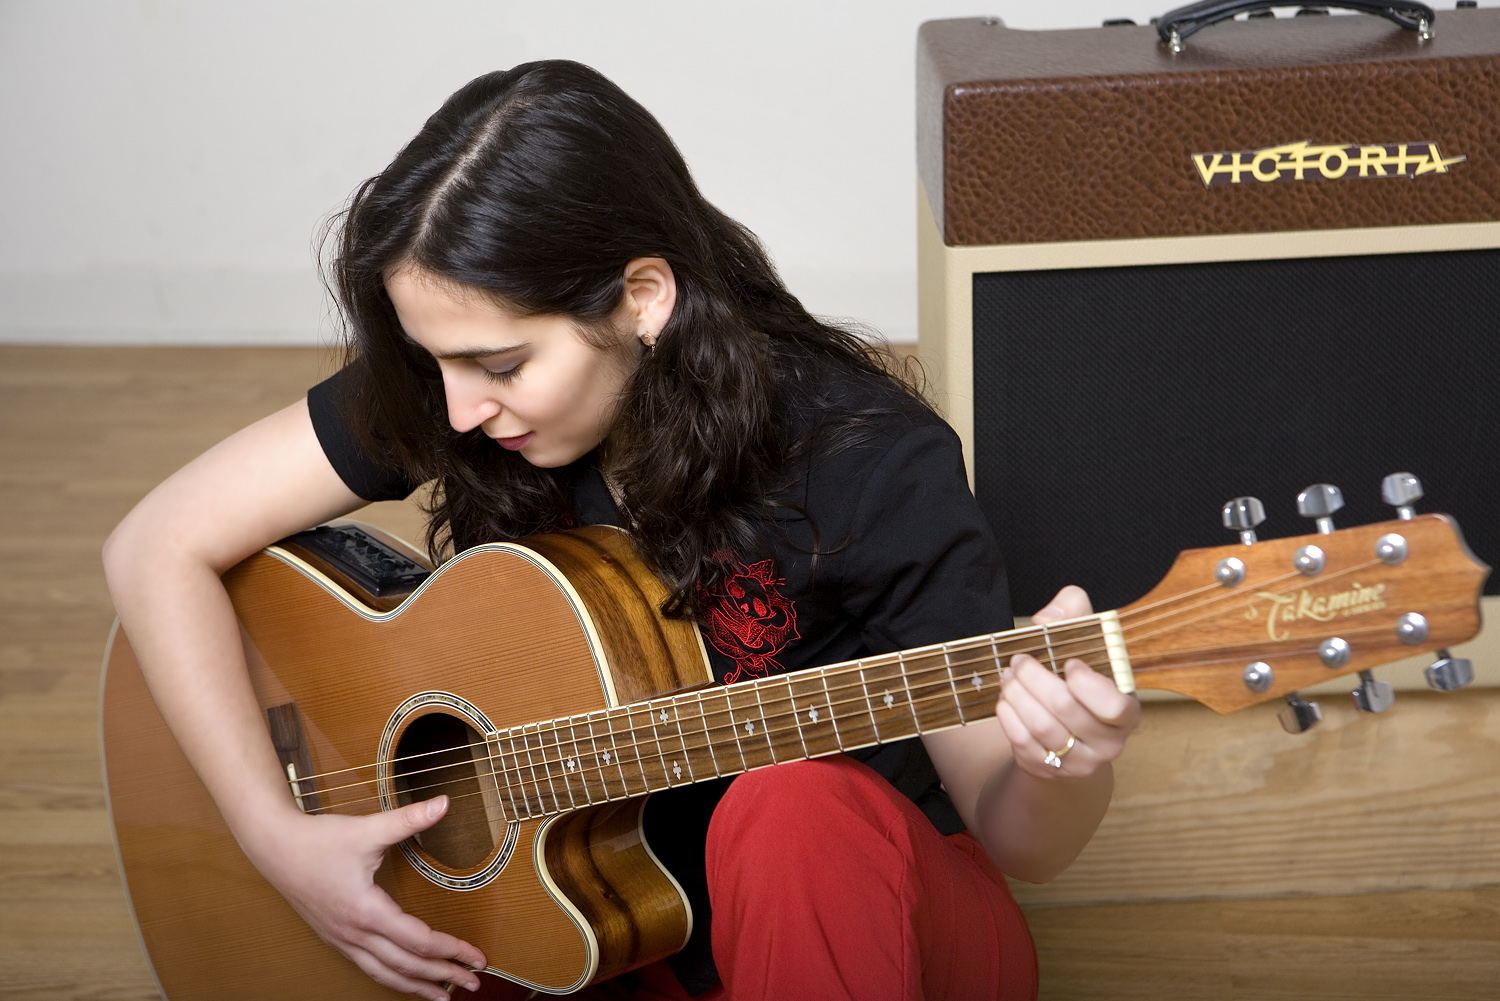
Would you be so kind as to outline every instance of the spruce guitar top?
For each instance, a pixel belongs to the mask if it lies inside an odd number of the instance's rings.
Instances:
[[[1361,673],[1355,702],[1377,712],[1389,704],[1389,691],[1367,673],[1379,664],[1454,645],[1479,632],[1479,596],[1488,568],[1473,558],[1451,518],[1414,514],[1402,499],[1399,520],[1277,540],[1256,540],[1259,502],[1241,497],[1225,507],[1225,525],[1241,531],[1243,544],[1183,552],[1155,589],[1129,606],[1076,619],[722,686],[714,685],[697,627],[657,613],[666,593],[617,529],[594,527],[469,550],[432,572],[393,541],[348,525],[301,534],[247,559],[224,576],[240,621],[252,680],[295,800],[308,813],[367,813],[446,793],[453,803],[442,822],[391,852],[376,879],[409,912],[478,946],[521,998],[533,990],[561,994],[669,955],[685,943],[693,917],[680,889],[640,834],[640,811],[652,791],[965,724],[992,716],[1002,668],[1016,652],[1029,652],[1054,669],[1079,656],[1121,687],[1171,689],[1225,713],[1283,696],[1287,729],[1299,731],[1316,722],[1316,707],[1295,697],[1298,689],[1335,676]],[[168,1000],[394,996],[318,939],[246,860],[155,708],[125,635],[112,633],[102,696],[102,739],[111,814],[129,895],[155,973]],[[1467,665],[1443,654],[1428,676],[1435,688],[1459,687]],[[1310,488],[1307,504],[1335,509],[1333,496]]]

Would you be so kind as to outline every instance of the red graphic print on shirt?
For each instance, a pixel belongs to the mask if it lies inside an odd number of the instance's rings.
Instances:
[[[784,670],[774,657],[791,641],[799,638],[794,603],[782,594],[778,588],[786,581],[774,578],[774,563],[768,559],[749,566],[743,564],[726,579],[723,590],[710,598],[702,631],[714,648],[735,661],[737,668],[724,678],[725,684]]]

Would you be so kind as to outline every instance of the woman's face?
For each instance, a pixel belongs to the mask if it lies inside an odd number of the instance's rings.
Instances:
[[[442,373],[450,424],[461,433],[478,427],[501,447],[518,452],[537,467],[560,467],[576,460],[599,446],[613,422],[620,393],[645,350],[634,328],[636,318],[622,314],[617,342],[602,349],[585,342],[569,317],[513,315],[484,294],[412,267],[390,273],[384,282],[406,335],[436,358]]]

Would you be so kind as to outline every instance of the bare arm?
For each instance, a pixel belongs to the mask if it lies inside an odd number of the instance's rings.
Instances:
[[[1033,658],[1021,655],[1012,660],[993,719],[923,737],[937,770],[967,826],[1002,872],[1030,882],[1045,882],[1062,872],[1085,846],[1105,814],[1113,789],[1112,763],[1139,719],[1139,704],[1080,660],[1065,664],[1066,681],[1055,676]],[[1082,589],[1067,587],[1033,619],[1042,623],[1087,614],[1091,609]],[[1058,769],[1044,763],[1046,751],[1063,749],[1070,735],[1077,739]]]
[[[363,505],[329,464],[317,440],[304,399],[235,434],[179,470],[144,498],[113,531],[104,548],[105,569],[113,601],[158,707],[249,858],[323,937],[386,986],[438,999],[447,995],[436,985],[445,980],[477,987],[475,976],[447,959],[482,967],[484,958],[471,945],[435,932],[401,911],[372,881],[384,847],[436,822],[447,803],[441,800],[369,818],[311,817],[300,813],[293,802],[250,685],[235,615],[219,575],[273,541]]]

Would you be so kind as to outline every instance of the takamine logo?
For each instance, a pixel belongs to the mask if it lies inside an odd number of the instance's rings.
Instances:
[[[1245,612],[1245,618],[1254,621],[1265,613],[1269,638],[1275,641],[1285,640],[1291,635],[1285,624],[1308,619],[1326,623],[1338,617],[1347,617],[1380,610],[1386,607],[1384,599],[1385,583],[1366,588],[1355,582],[1349,590],[1315,598],[1306,588],[1294,594],[1259,591],[1251,598]],[[1258,603],[1264,601],[1267,607],[1262,608]]]
[[[1413,177],[1448,172],[1450,166],[1466,160],[1466,156],[1443,157],[1436,142],[1423,142],[1376,145],[1313,145],[1308,140],[1284,145],[1249,151],[1192,154],[1192,159],[1205,186],[1246,183],[1250,181],[1266,183],[1320,179]]]

